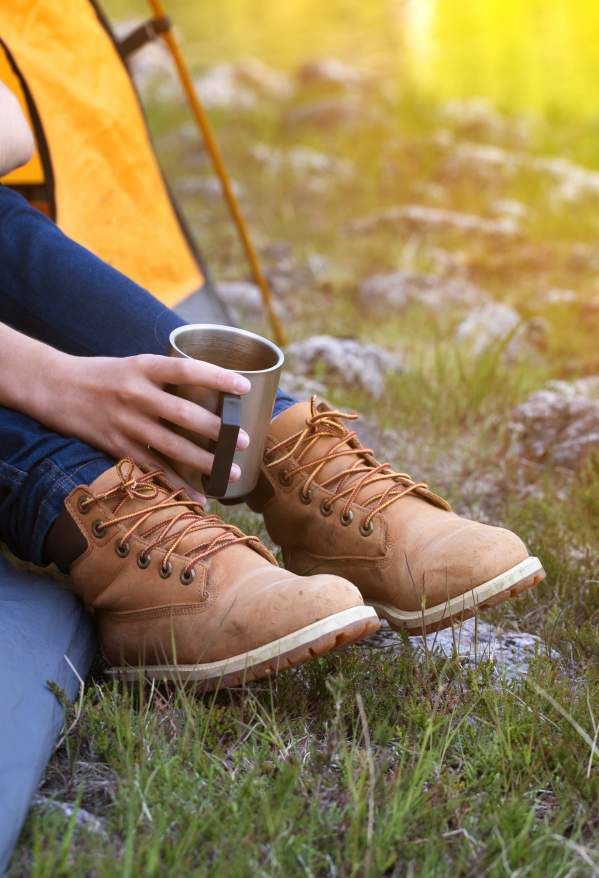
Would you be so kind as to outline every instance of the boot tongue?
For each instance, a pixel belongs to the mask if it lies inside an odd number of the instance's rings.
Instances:
[[[310,419],[320,412],[333,411],[323,402],[317,406],[314,398],[311,402],[301,402],[286,410],[272,421],[270,434],[276,442],[280,442],[309,428],[308,438],[301,443],[293,457],[301,465],[322,458],[335,449],[337,452],[359,446],[355,439],[350,443],[342,441],[352,427],[353,421],[346,422],[337,417],[326,418],[309,426]],[[354,465],[365,466],[367,461],[363,455],[347,454],[330,460],[320,469],[316,481],[321,484],[336,475],[341,477],[336,481],[332,481],[328,488],[334,492],[339,483],[346,488],[365,477],[366,473],[360,473],[344,479],[341,475]],[[363,504],[372,496],[378,494],[391,484],[391,480],[381,480],[360,490],[357,500]],[[276,461],[293,447],[291,443],[272,455]],[[307,451],[302,452],[316,434],[320,436]],[[368,462],[375,467],[374,459],[368,454]],[[314,467],[304,470],[308,475],[313,471]],[[290,469],[296,468],[290,460]]]
[[[175,490],[163,476],[157,476],[148,481],[146,472],[131,461],[124,459],[102,474],[90,485],[90,492],[97,496],[122,485],[121,490],[102,500],[103,504],[117,517],[144,510],[163,501]],[[202,515],[197,506],[190,501],[190,508],[186,510],[183,506],[155,510],[140,527],[138,532],[141,533],[161,523],[165,523],[181,513],[192,512]],[[223,528],[215,526],[187,535],[182,542],[178,551],[184,553],[197,548],[222,533]],[[173,525],[172,533],[178,532],[190,523],[190,518]],[[128,527],[133,525],[136,519],[132,518],[123,524]],[[180,492],[174,500],[184,499]]]
[[[342,441],[354,428],[355,420],[346,421],[334,415],[334,411],[323,401],[317,406],[315,396],[311,401],[298,403],[282,413],[271,422],[270,436],[278,443],[310,428],[306,439],[302,442],[293,456],[294,460],[300,465],[325,457],[329,452],[353,449],[362,449],[361,444],[357,438]],[[366,478],[366,471],[345,478],[342,474],[353,466],[364,467],[368,465],[374,469],[378,463],[371,454],[365,452],[361,454],[348,454],[331,459],[320,469],[316,481],[321,484],[334,476],[340,476],[336,481],[331,481],[327,488],[333,492],[338,488],[343,490]],[[392,486],[400,491],[403,485],[397,480],[387,478],[368,484],[361,488],[356,499],[361,505],[368,506],[369,500]],[[416,495],[444,508],[449,508],[446,502],[426,489],[420,489]],[[331,412],[331,417],[322,419],[311,425],[308,423],[315,415],[324,412]],[[294,446],[291,443],[272,455],[273,460],[279,459]],[[319,437],[306,452],[302,452],[316,434]],[[314,466],[305,470],[308,475],[314,471]],[[294,469],[295,465],[291,460],[289,469]]]

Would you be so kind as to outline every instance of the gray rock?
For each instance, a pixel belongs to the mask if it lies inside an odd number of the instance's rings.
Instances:
[[[549,176],[555,185],[553,194],[563,201],[575,202],[586,196],[599,196],[599,172],[581,166],[561,157],[549,156],[534,156],[524,152],[509,150],[493,145],[466,142],[458,144],[449,155],[445,169],[455,174],[464,171],[486,177],[490,171],[495,175],[499,174],[503,177],[510,177],[520,171],[532,171]]]
[[[237,312],[240,311],[249,316],[259,317],[263,315],[264,309],[261,292],[256,284],[245,281],[219,281],[216,286],[217,293],[227,306]]]
[[[549,650],[539,636],[526,632],[506,631],[479,619],[470,619],[424,637],[418,636],[409,639],[419,661],[424,661],[427,655],[450,658],[456,654],[466,663],[475,665],[490,661],[494,663],[496,673],[510,680],[526,675],[531,661],[538,655],[548,655],[553,659],[559,658],[559,654],[553,650]],[[402,652],[405,648],[402,639],[383,621],[380,631],[372,637],[362,643],[362,648],[376,648],[387,649],[396,653]]]
[[[374,232],[385,226],[397,226],[412,230],[431,232],[451,230],[467,234],[477,234],[501,239],[512,238],[518,235],[520,230],[519,223],[511,217],[504,217],[492,219],[473,214],[470,214],[423,205],[410,204],[384,210],[350,223],[352,230],[361,233]]]
[[[257,143],[249,150],[254,159],[274,172],[285,171],[290,171],[298,176],[307,175],[332,175],[342,177],[349,177],[354,171],[354,167],[351,161],[330,156],[322,152],[309,147],[295,147],[286,152],[275,149],[265,144]]]
[[[296,257],[292,247],[286,241],[275,241],[261,248],[260,252],[264,266],[265,275],[273,293],[286,301],[286,307],[298,308],[306,303],[306,291],[322,280],[329,269],[328,262],[325,258],[314,253],[306,255],[301,260]]]
[[[299,85],[320,85],[345,89],[349,89],[361,86],[365,79],[364,74],[340,60],[333,58],[326,58],[309,61],[300,66],[296,74]]]
[[[216,65],[195,79],[194,83],[204,105],[210,107],[231,108],[249,110],[257,104],[259,98],[281,101],[289,98],[293,91],[291,81],[287,75],[268,67],[256,58],[249,58],[234,64],[224,63]]]
[[[556,380],[549,382],[547,389],[557,393],[569,399],[577,399],[585,401],[599,401],[599,375],[594,375],[576,379],[572,381]]]
[[[296,375],[305,376],[315,375],[326,384],[337,384],[364,391],[376,398],[381,398],[385,388],[385,380],[388,375],[401,373],[404,364],[399,356],[374,345],[368,345],[353,339],[346,339],[329,336],[316,336],[304,341],[294,343],[287,348],[286,354],[290,370]]]
[[[499,113],[493,105],[485,99],[480,97],[447,102],[442,109],[442,113],[446,121],[456,128],[461,136],[482,137],[494,140],[514,141],[519,145],[525,143],[529,136],[529,120],[523,117],[512,118]]]
[[[257,95],[252,89],[245,86],[237,80],[233,65],[227,64],[221,64],[212,68],[194,80],[195,87],[204,106],[208,108],[217,108],[251,110],[257,104]]]
[[[484,305],[472,311],[458,326],[456,330],[456,339],[459,343],[467,345],[475,355],[481,354],[484,350],[493,345],[499,344],[511,334],[515,334],[510,342],[510,346],[518,343],[516,330],[522,319],[518,312],[509,306],[502,303],[495,302]]]
[[[449,307],[468,308],[480,306],[491,300],[488,294],[469,282],[461,279],[444,279],[435,276],[400,270],[392,273],[375,275],[362,282],[358,292],[358,301],[364,309],[382,312],[391,309],[400,311],[415,303],[421,304],[433,310]]]
[[[549,305],[562,304],[569,304],[578,302],[579,298],[577,293],[575,290],[564,288],[551,288],[544,293],[539,297],[542,302]]]
[[[554,382],[552,389],[544,389],[533,394],[512,412],[508,426],[512,439],[512,449],[520,457],[541,464],[548,463],[574,470],[582,466],[591,450],[599,448],[599,375],[591,379],[581,379],[585,384],[574,382],[568,387],[566,382]],[[593,399],[589,394],[598,394]]]
[[[308,126],[322,129],[357,128],[372,122],[376,116],[374,108],[365,108],[362,102],[352,96],[322,99],[296,106],[285,114],[285,123],[292,127]]]
[[[527,206],[522,202],[518,200],[509,198],[495,198],[490,206],[493,212],[498,216],[506,216],[518,221],[526,219],[528,212]]]
[[[502,355],[509,360],[514,360],[525,354],[530,354],[536,349],[543,348],[548,331],[548,323],[542,318],[537,316],[524,322],[517,311],[504,303],[490,302],[475,309],[457,326],[455,337],[457,342],[468,347],[474,355],[479,355],[489,348],[507,342]]]
[[[33,807],[53,811],[61,812],[67,820],[71,820],[75,813],[75,824],[77,828],[84,829],[102,837],[107,838],[108,836],[101,818],[74,804],[58,801],[42,795],[37,794],[33,800]]]

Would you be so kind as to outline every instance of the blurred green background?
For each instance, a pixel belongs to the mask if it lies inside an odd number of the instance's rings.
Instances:
[[[588,119],[598,114],[599,50],[599,4],[590,0],[326,0],[283,0],[222,0],[218,4],[193,0],[169,0],[168,10],[183,32],[187,54],[198,63],[237,59],[252,55],[280,69],[290,69],[311,56],[335,56],[389,78],[390,84],[412,85],[439,98],[487,97],[503,109],[555,112]],[[105,0],[104,7],[116,19],[147,13],[144,0]]]

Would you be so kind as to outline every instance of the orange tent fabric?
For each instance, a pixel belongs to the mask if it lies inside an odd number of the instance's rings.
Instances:
[[[55,218],[61,230],[154,293],[164,304],[175,305],[203,285],[201,270],[181,228],[155,158],[142,113],[127,70],[93,3],[83,0],[3,0],[0,9],[0,39],[7,52],[0,51],[0,76],[7,85],[20,92],[8,55],[25,83],[42,125],[47,154],[45,170],[39,152],[30,164],[3,181],[13,185],[36,185],[51,173],[54,189]]]

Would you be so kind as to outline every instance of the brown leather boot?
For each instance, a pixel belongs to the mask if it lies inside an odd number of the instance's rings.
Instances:
[[[339,577],[327,574],[304,578],[281,569],[257,537],[244,535],[239,529],[208,513],[167,482],[158,471],[144,471],[125,458],[88,486],[77,486],[64,502],[72,523],[87,546],[69,567],[73,590],[95,611],[103,652],[111,666],[109,673],[132,681],[142,674],[157,679],[201,680],[207,687],[236,685],[296,665],[377,631],[379,623],[374,609],[365,606],[355,586]]]
[[[530,556],[522,541],[510,531],[463,519],[454,514],[445,500],[430,491],[425,483],[415,483],[409,475],[392,471],[391,466],[378,463],[371,450],[363,447],[354,433],[343,422],[358,415],[338,412],[313,397],[310,403],[299,403],[279,415],[272,423],[266,447],[262,481],[249,500],[251,507],[262,512],[271,538],[282,547],[287,568],[300,575],[337,574],[354,582],[368,603],[393,625],[415,634],[434,630],[528,589],[545,577],[540,561]]]

